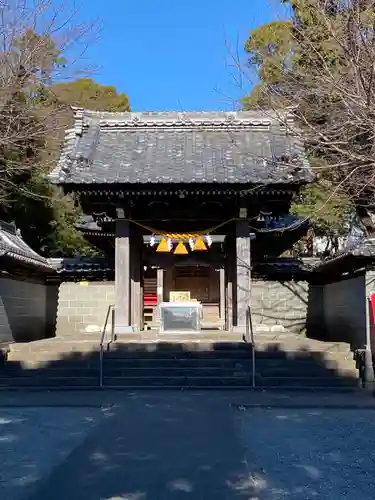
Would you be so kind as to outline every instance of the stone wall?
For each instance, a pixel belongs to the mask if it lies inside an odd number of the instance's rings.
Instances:
[[[295,333],[305,333],[308,307],[308,283],[304,281],[257,281],[253,280],[251,288],[251,303],[252,319],[255,332],[275,332],[287,331]]]
[[[57,285],[48,285],[30,280],[22,280],[17,277],[6,276],[8,277],[0,277],[0,343],[19,342],[26,342],[54,336],[55,332],[57,297],[56,293]]]
[[[61,284],[59,288],[58,307],[57,332],[57,336],[67,336],[74,335],[77,339],[77,334],[82,334],[101,331],[109,305],[115,304],[115,286],[114,282],[96,282],[82,283],[66,282]]]

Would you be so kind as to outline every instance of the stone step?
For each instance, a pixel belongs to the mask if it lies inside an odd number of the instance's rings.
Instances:
[[[111,377],[105,376],[104,381],[105,385],[114,387],[116,386],[132,388],[142,387],[146,386],[151,387],[159,386],[160,387],[174,387],[178,388],[189,387],[222,387],[224,386],[247,387],[251,386],[251,377],[247,375],[239,376],[230,376],[220,377],[204,375],[190,376],[176,376],[141,377]]]
[[[241,375],[251,373],[251,365],[248,366],[238,363],[234,366],[224,367],[220,365],[212,366],[166,366],[162,367],[158,366],[149,367],[127,366],[115,366],[108,364],[104,366],[104,372],[106,376],[117,377],[131,376],[132,377],[147,377],[168,376],[207,375],[213,375],[221,377]],[[96,376],[99,372],[99,366],[92,368],[85,367],[77,368],[72,368],[68,366],[51,368],[49,367],[42,369],[27,369],[7,366],[0,370],[0,378],[32,376],[55,377],[81,377]]]
[[[342,352],[350,352],[351,350],[349,343],[337,342],[326,342],[294,335],[293,334],[277,335],[262,334],[255,337],[255,345],[259,348],[269,348],[270,346],[286,348],[289,350],[300,349],[319,351]]]
[[[32,387],[38,387],[42,388],[53,387],[99,387],[99,375],[91,376],[69,377],[71,376],[58,376],[54,377],[52,376],[46,377],[41,374],[40,375],[17,377],[4,377],[0,378],[0,387],[25,387],[23,388]]]
[[[180,370],[184,369],[203,370],[242,370],[251,371],[252,363],[251,358],[247,356],[243,358],[233,357],[228,359],[224,357],[202,358],[191,357],[183,358],[143,358],[135,359],[131,357],[121,358],[104,358],[104,366],[106,372],[114,372],[118,370],[145,369],[149,373],[166,370]],[[317,364],[313,359],[295,361],[263,358],[256,360],[256,371],[266,376],[282,376],[290,374],[292,376],[310,375],[321,376],[325,374],[346,373],[357,374],[354,362],[344,363]],[[99,359],[92,360],[71,360],[67,359],[49,363],[31,362],[22,364],[12,361],[8,361],[2,370],[9,374],[41,369],[45,372],[52,370],[78,374],[84,370],[98,371],[99,367]]]
[[[151,331],[147,331],[139,333],[121,334],[117,334],[116,338],[118,342],[128,342],[151,343],[163,342],[180,344],[181,343],[200,343],[229,342],[243,342],[243,335],[239,334],[232,334],[218,330],[214,332],[205,332],[203,331],[199,333],[184,332],[176,333],[162,333]]]
[[[265,388],[270,387],[346,387],[358,387],[358,379],[353,377],[290,377],[284,376],[286,377],[259,377],[257,381],[257,385]]]
[[[215,351],[211,350],[181,351],[163,350],[155,352],[156,351],[141,351],[137,350],[133,351],[118,349],[120,350],[112,350],[105,353],[105,358],[109,360],[112,359],[150,359],[154,358],[159,359],[172,359],[176,360],[189,359],[216,359],[220,358],[229,359],[251,359],[251,352],[245,350],[221,350]]]

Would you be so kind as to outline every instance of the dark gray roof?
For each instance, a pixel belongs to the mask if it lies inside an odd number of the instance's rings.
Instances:
[[[371,258],[375,258],[375,240],[373,239],[365,239],[361,241],[357,244],[357,245],[343,253],[348,253],[354,256],[359,257]]]
[[[70,258],[52,258],[48,260],[49,264],[60,274],[74,274],[81,275],[99,272],[103,272],[114,271],[114,264],[106,257],[74,257]]]
[[[372,266],[375,261],[375,240],[370,238],[363,238],[363,239],[352,243],[346,247],[345,247],[333,257],[328,258],[316,264],[315,271],[320,273],[331,272],[334,268],[343,271],[348,271],[356,269],[363,266],[363,262],[370,263]]]
[[[117,183],[121,184],[156,183],[216,183],[285,184],[310,182],[313,177],[300,140],[285,129],[277,115],[256,112],[126,113],[94,112],[75,108],[75,128],[67,131],[65,145],[57,166],[48,177],[51,181],[58,184],[90,184]]]
[[[0,257],[8,257],[16,262],[30,265],[47,270],[53,270],[45,258],[41,256],[34,251],[24,242],[16,228],[13,224],[10,224],[0,221]]]

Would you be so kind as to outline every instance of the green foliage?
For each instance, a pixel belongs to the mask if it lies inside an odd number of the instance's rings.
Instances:
[[[309,75],[310,69],[316,71],[319,64],[335,68],[340,57],[340,51],[332,39],[322,27],[322,12],[315,8],[319,0],[284,0],[283,3],[291,5],[293,12],[293,19],[288,21],[280,21],[268,23],[253,30],[245,44],[245,50],[249,55],[249,64],[257,69],[261,81],[243,100],[243,109],[272,109],[295,105],[293,94],[300,90],[299,81],[300,75]],[[351,217],[355,211],[355,207],[349,194],[341,189],[335,189],[344,173],[343,169],[330,170],[329,163],[339,163],[339,159],[334,157],[325,150],[312,141],[312,145],[307,143],[312,167],[317,167],[318,181],[303,189],[299,197],[294,203],[292,209],[295,214],[310,219],[314,230],[317,234],[335,236],[342,235],[348,230]],[[310,94],[305,90],[304,98],[298,102],[300,113],[309,124],[319,129],[329,116],[333,119],[341,111],[335,95],[318,95],[313,87]],[[333,15],[338,2],[333,1],[325,3],[327,15]]]
[[[15,39],[9,52],[2,55],[1,62],[6,69],[11,68],[9,81],[3,81],[3,92],[5,103],[2,108],[2,119],[0,125],[0,218],[9,222],[14,222],[20,230],[25,241],[36,251],[46,256],[68,256],[98,254],[97,250],[91,247],[80,232],[75,229],[75,224],[81,212],[72,199],[63,195],[59,188],[50,185],[46,179],[46,174],[55,166],[63,140],[65,130],[72,125],[73,115],[70,106],[86,107],[95,110],[118,111],[130,111],[129,100],[125,94],[119,94],[114,87],[101,85],[90,79],[81,79],[73,82],[51,84],[56,69],[67,64],[51,37],[37,34],[32,30],[26,30],[24,35]]]
[[[52,86],[50,90],[56,97],[59,102],[64,104],[82,107],[93,110],[108,111],[130,111],[130,107],[129,100],[126,94],[117,92],[114,86],[101,85],[95,82],[91,79],[79,79],[79,80],[67,83],[59,83]]]
[[[293,45],[292,32],[292,21],[274,21],[259,27],[252,31],[248,39],[245,43],[245,50],[249,55],[249,64],[257,67],[260,79],[269,84],[274,84],[279,82],[283,77],[284,72],[290,61],[293,56],[292,49]]]
[[[44,255],[51,257],[74,256],[79,254],[90,255],[98,253],[86,241],[80,232],[75,229],[74,225],[80,212],[74,205],[73,200],[63,196],[59,189],[51,185],[40,172],[36,171],[22,185],[22,189],[14,189],[12,198],[10,202],[10,208],[3,216],[8,222],[15,222],[17,227],[21,230],[22,237],[34,250]]]
[[[345,193],[339,191],[335,192],[331,183],[319,181],[302,189],[299,196],[292,205],[292,213],[301,217],[308,218],[316,235],[321,235],[340,236],[347,233],[350,223],[354,208],[350,200]]]

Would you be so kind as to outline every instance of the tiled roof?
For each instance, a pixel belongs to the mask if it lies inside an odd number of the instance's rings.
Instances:
[[[305,183],[312,180],[313,176],[305,156],[303,146],[298,138],[287,132],[276,115],[252,112],[126,113],[95,112],[75,108],[75,128],[67,131],[65,145],[58,164],[48,178],[56,184],[125,184],[168,183],[273,184]]]
[[[0,221],[0,257],[8,257],[16,262],[30,265],[47,270],[53,270],[45,258],[41,256],[31,249],[23,240],[14,225]]]
[[[315,271],[320,273],[329,272],[333,269],[350,270],[363,266],[364,261],[371,264],[375,263],[375,239],[369,238],[365,238],[358,241],[354,241],[349,245],[345,247],[336,255],[318,263],[315,268]]]
[[[375,258],[375,240],[373,239],[364,239],[356,246],[347,251],[351,254],[351,255],[359,257]]]
[[[114,266],[108,258],[104,257],[75,257],[71,258],[53,258],[49,259],[49,264],[60,274],[75,274],[82,275],[89,274],[97,272],[103,272],[114,271]]]

